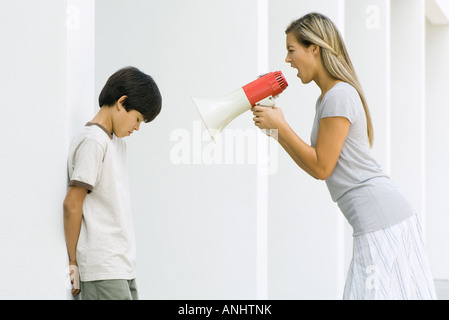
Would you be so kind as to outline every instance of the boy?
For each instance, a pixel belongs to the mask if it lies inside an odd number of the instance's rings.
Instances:
[[[135,240],[132,220],[126,161],[126,144],[122,138],[130,135],[140,127],[141,122],[150,122],[160,113],[162,100],[158,87],[151,77],[132,67],[127,67],[116,72],[108,80],[100,94],[99,99],[100,110],[92,120],[83,129],[71,146],[68,159],[69,186],[64,202],[64,230],[69,259],[70,275],[73,284],[72,295],[76,296],[82,291],[82,299],[137,299],[135,260]]]

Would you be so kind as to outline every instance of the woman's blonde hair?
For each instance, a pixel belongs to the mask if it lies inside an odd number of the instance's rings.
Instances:
[[[367,133],[370,146],[372,147],[374,138],[373,127],[369,110],[363,91],[352,64],[341,36],[337,28],[331,20],[322,14],[316,13],[310,13],[297,20],[292,22],[285,32],[286,34],[293,33],[300,44],[307,48],[311,45],[318,45],[321,49],[321,55],[323,64],[328,73],[333,77],[337,79],[348,83],[356,89],[361,99],[365,112],[367,124]]]

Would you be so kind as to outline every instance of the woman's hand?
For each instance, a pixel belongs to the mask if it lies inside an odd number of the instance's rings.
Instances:
[[[281,109],[276,107],[272,107],[257,105],[251,109],[254,116],[253,120],[255,125],[261,129],[278,129],[285,124],[285,120]]]

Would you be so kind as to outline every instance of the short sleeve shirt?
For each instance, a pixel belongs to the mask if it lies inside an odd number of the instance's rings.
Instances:
[[[311,135],[311,146],[316,147],[319,130],[320,120],[329,117],[346,117],[350,122],[350,128],[343,146],[334,171],[326,180],[327,186],[333,200],[337,203],[354,230],[354,235],[381,229],[402,221],[414,214],[411,206],[384,172],[382,168],[372,156],[367,134],[367,125],[365,112],[359,95],[355,88],[344,82],[339,82],[320,99],[316,102],[316,113]]]
[[[77,246],[77,260],[80,270],[81,280],[86,281],[115,279],[135,279],[135,238],[131,211],[127,165],[126,160],[126,145],[123,139],[117,138],[100,125],[88,123],[74,140],[69,152],[68,161],[69,186],[79,186],[87,189],[88,193],[83,204],[83,214],[81,230]]]

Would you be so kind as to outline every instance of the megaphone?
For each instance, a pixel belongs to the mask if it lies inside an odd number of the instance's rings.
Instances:
[[[274,107],[274,99],[287,88],[288,84],[281,71],[271,72],[261,76],[256,80],[224,96],[217,99],[200,99],[192,97],[194,103],[201,117],[213,140],[215,142],[223,129],[236,117],[258,104],[260,104]]]

